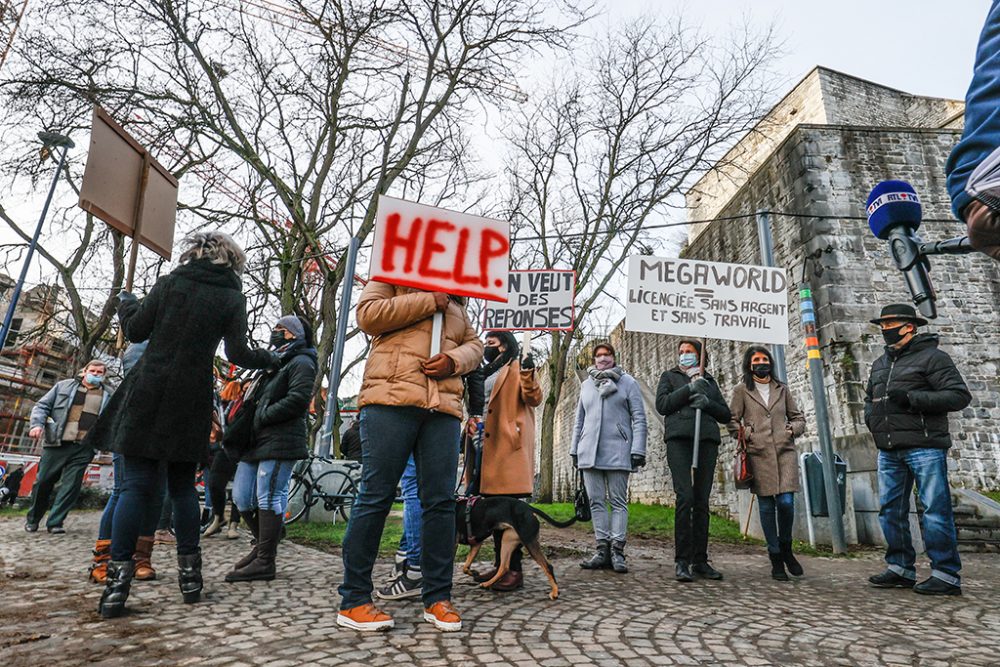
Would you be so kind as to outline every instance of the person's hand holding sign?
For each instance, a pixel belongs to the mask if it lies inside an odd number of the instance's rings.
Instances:
[[[456,369],[454,360],[444,354],[440,353],[421,363],[424,374],[433,379],[438,380],[445,379],[454,375]]]
[[[442,313],[446,312],[449,301],[449,295],[441,292],[431,292],[432,295],[435,301],[435,310]]]

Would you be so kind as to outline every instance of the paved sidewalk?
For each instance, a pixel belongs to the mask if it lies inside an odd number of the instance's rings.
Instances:
[[[967,553],[963,598],[926,599],[909,592],[867,589],[864,578],[881,568],[877,556],[848,560],[803,558],[808,577],[786,584],[771,581],[765,555],[738,547],[716,548],[713,563],[726,573],[726,581],[680,585],[672,580],[672,558],[667,547],[647,542],[632,549],[629,575],[582,572],[572,558],[554,560],[562,595],[558,601],[548,601],[545,581],[533,564],[527,565],[527,588],[511,595],[474,589],[459,572],[454,601],[464,617],[465,631],[445,636],[422,621],[419,601],[387,603],[398,627],[388,634],[362,635],[338,628],[335,623],[341,567],[337,556],[283,542],[279,555],[279,577],[275,582],[229,585],[221,581],[230,564],[248,548],[248,537],[232,542],[216,536],[204,542],[206,594],[201,605],[183,606],[176,585],[176,571],[168,552],[158,546],[153,558],[161,579],[135,583],[129,602],[131,614],[113,621],[101,621],[95,611],[101,588],[85,581],[98,515],[76,512],[67,520],[68,535],[26,534],[19,519],[0,519],[0,662],[4,667],[62,665],[409,665],[569,666],[600,665],[893,665],[918,667],[1000,665],[1000,557]],[[577,535],[546,530],[543,543],[582,547],[586,543]]]

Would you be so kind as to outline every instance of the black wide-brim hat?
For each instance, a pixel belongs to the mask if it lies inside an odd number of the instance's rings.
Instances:
[[[874,324],[880,324],[884,321],[890,320],[902,320],[915,323],[918,327],[928,324],[929,321],[919,316],[913,306],[909,304],[890,304],[882,308],[880,317],[869,321]]]

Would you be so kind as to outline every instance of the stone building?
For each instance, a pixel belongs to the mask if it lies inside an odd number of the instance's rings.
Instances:
[[[884,243],[871,235],[865,219],[865,201],[872,186],[889,178],[908,180],[922,197],[924,221],[920,234],[932,241],[962,235],[963,227],[952,218],[944,178],[944,164],[962,129],[962,102],[915,96],[818,66],[788,93],[750,135],[733,148],[717,168],[703,177],[687,195],[691,221],[770,211],[776,265],[786,268],[791,286],[805,279],[815,298],[834,446],[849,465],[846,524],[849,542],[881,542],[877,519],[876,451],[862,419],[864,385],[870,364],[882,351],[881,335],[869,322],[885,303],[910,301],[900,273],[893,266]],[[953,484],[973,489],[1000,490],[1000,265],[979,256],[934,259],[932,277],[939,294],[939,317],[927,329],[942,334],[943,346],[963,371],[974,396],[973,405],[951,419],[954,442],[949,459]],[[659,373],[676,363],[676,341],[666,336],[629,333],[620,324],[613,334],[622,364],[642,381],[651,423],[649,465],[633,478],[632,495],[637,502],[674,502],[662,439],[662,425],[651,404]],[[682,256],[694,259],[751,264],[762,263],[754,218],[710,222],[692,227]],[[789,383],[813,426],[815,419],[796,288],[788,293],[791,342],[786,351]],[[568,452],[572,432],[577,386],[568,386],[557,416],[556,492],[566,498],[573,484]],[[749,494],[733,489],[731,475],[732,442],[724,443],[713,503],[719,512],[745,520]],[[728,396],[735,384],[744,343],[709,341],[713,372]],[[820,449],[814,427],[797,443],[802,452]],[[820,250],[823,256],[804,267],[805,257]],[[759,529],[756,517],[749,522],[752,531]]]

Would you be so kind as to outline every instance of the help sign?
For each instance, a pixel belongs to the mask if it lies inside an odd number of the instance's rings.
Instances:
[[[376,217],[375,234],[369,279],[386,283],[494,301],[508,301],[507,285],[509,264],[509,223],[419,204],[382,195],[379,199]]]

